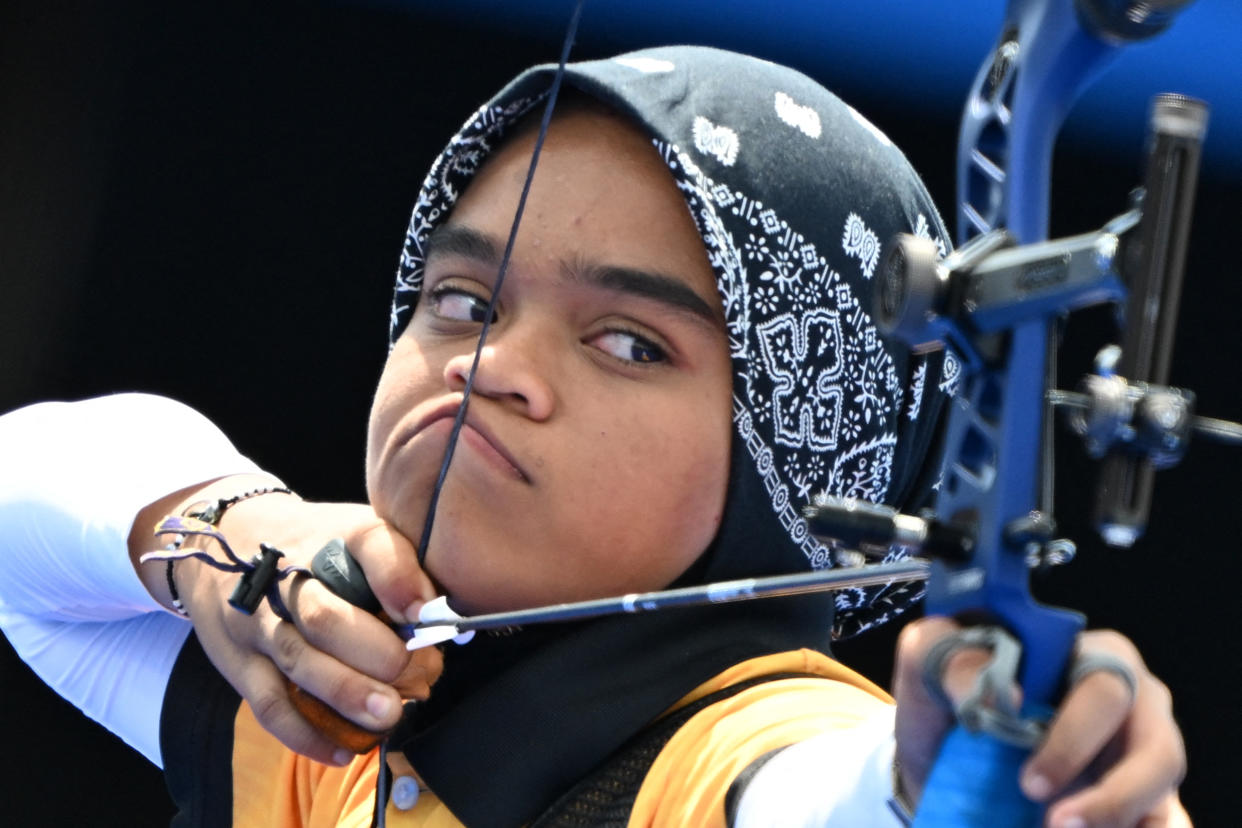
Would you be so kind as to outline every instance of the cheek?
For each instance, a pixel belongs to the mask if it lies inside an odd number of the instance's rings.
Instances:
[[[690,544],[697,547],[695,558],[713,539],[721,522],[729,475],[730,426],[728,418],[724,418],[718,423],[693,422],[690,427],[699,429],[693,439],[675,449],[681,453],[681,462],[676,469],[681,474],[681,481],[669,480],[669,485],[676,487],[670,497],[671,502],[680,501],[681,520],[680,525]]]
[[[594,441],[599,450],[583,468],[609,471],[595,474],[595,484],[580,491],[580,508],[597,530],[610,526],[613,531],[602,533],[616,549],[628,549],[634,563],[656,557],[669,581],[681,573],[712,542],[721,521],[728,480],[731,425],[728,413],[704,415],[702,407],[682,403],[664,408],[651,426],[627,437],[626,423],[617,420]],[[714,404],[708,411],[719,411]]]
[[[373,501],[379,493],[378,482],[388,445],[397,429],[401,427],[412,408],[435,392],[436,384],[432,381],[443,372],[437,372],[428,357],[408,335],[399,339],[389,356],[377,385],[369,416],[366,459],[366,480],[369,495]]]
[[[682,469],[684,506],[687,517],[684,529],[697,547],[693,557],[697,557],[715,537],[722,519],[729,478],[732,437],[731,396],[727,371],[721,383],[717,383],[706,396],[711,402],[695,411],[689,408],[682,409],[680,423],[684,434],[694,435],[687,442]],[[694,558],[683,562],[687,567]],[[704,417],[703,410],[711,413]]]

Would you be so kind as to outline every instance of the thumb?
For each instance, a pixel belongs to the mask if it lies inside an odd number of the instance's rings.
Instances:
[[[924,679],[924,666],[929,652],[936,642],[960,629],[957,623],[945,617],[928,617],[907,625],[899,637],[895,664],[893,693],[897,704],[895,728],[897,759],[903,787],[913,802],[918,801],[941,744],[953,723],[953,713],[945,707],[941,698],[931,693]],[[966,656],[973,651],[964,651],[953,656],[953,660]],[[957,675],[956,671],[946,671],[946,678]],[[952,687],[946,690],[950,695],[960,688]]]

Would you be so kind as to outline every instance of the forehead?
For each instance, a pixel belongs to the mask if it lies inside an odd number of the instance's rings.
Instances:
[[[704,245],[686,203],[649,136],[625,118],[602,107],[577,105],[553,117],[539,157],[515,245],[514,263],[607,265],[677,275],[717,307],[719,300]],[[525,124],[482,164],[448,217],[447,226],[465,226],[502,240],[507,238],[529,170],[537,129]]]

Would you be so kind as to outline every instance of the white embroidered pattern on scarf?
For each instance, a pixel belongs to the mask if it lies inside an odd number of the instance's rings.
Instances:
[[[733,421],[762,478],[775,514],[812,569],[857,563],[812,536],[799,508],[819,491],[879,502],[888,489],[904,389],[870,319],[844,278],[812,244],[763,203],[710,178],[677,146],[652,140],[690,206],[717,276],[736,375]],[[424,243],[442,215],[446,214],[505,129],[543,99],[540,95],[478,110],[430,170],[411,216],[389,322],[394,333],[402,329],[421,287]],[[836,595],[835,637],[848,637],[885,622],[922,595],[921,583],[841,590]],[[737,138],[732,129],[696,119],[694,135],[699,150],[728,166],[737,158]],[[878,256],[878,241],[857,215],[850,214],[843,232],[842,254],[857,258],[867,277]],[[746,221],[751,229],[740,248],[716,211],[727,210]],[[949,353],[939,387],[951,391],[961,368]],[[819,357],[834,353],[812,376],[802,371],[808,348]],[[885,563],[907,556],[900,548],[885,556]],[[920,400],[914,398],[906,416],[916,418]],[[919,395],[925,383],[916,382],[912,390]],[[760,270],[750,282],[747,271]],[[736,396],[740,385],[747,399]]]
[[[818,491],[880,502],[888,490],[896,438],[895,425],[904,389],[871,321],[850,286],[809,241],[762,203],[710,178],[681,148],[656,140],[656,146],[689,203],[718,279],[734,365],[747,399],[734,399],[734,423],[764,482],[773,509],[812,569],[857,563],[812,536],[799,510]],[[838,591],[834,636],[850,636],[883,622],[923,593],[921,584]],[[717,211],[727,210],[753,228],[739,248]],[[868,231],[865,226],[853,237],[847,228],[841,249],[848,257],[861,254]],[[886,563],[909,556],[898,548],[884,557]],[[809,349],[815,349],[816,360],[803,361]],[[911,390],[921,395],[924,386],[917,382]],[[917,417],[918,400],[912,400],[911,409]]]
[[[474,176],[479,166],[492,153],[492,141],[545,97],[541,96],[518,99],[505,106],[481,106],[460,131],[454,135],[445,151],[435,160],[423,183],[413,209],[398,267],[396,286],[390,314],[390,347],[412,311],[413,301],[404,304],[405,299],[416,300],[423,278],[424,246],[429,234],[437,225],[441,216],[447,214],[458,198],[460,191]]]

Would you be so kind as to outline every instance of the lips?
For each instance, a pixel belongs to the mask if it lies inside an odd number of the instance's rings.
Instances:
[[[467,444],[476,452],[498,469],[521,481],[528,483],[532,482],[525,470],[503,443],[472,408],[468,412],[458,441]],[[437,405],[418,419],[412,427],[401,436],[398,445],[404,445],[416,436],[438,423],[446,423],[450,427],[460,405],[460,399],[450,399]]]

